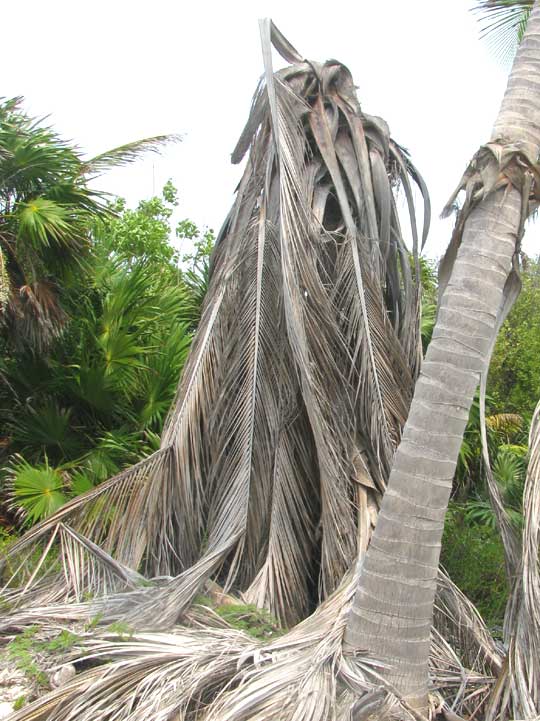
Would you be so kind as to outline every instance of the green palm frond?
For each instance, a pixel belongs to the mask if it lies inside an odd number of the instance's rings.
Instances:
[[[23,238],[37,248],[46,247],[53,243],[61,245],[68,245],[71,240],[78,240],[71,237],[67,208],[47,198],[37,197],[20,205],[18,209],[18,237]]]
[[[144,152],[160,152],[164,145],[171,143],[177,143],[182,140],[182,136],[177,134],[163,135],[155,136],[139,140],[116,147],[84,161],[81,166],[80,172],[83,174],[92,174],[104,172],[110,168],[125,165],[136,161]]]
[[[137,461],[145,455],[141,450],[141,436],[139,432],[122,429],[112,431],[107,431],[98,439],[95,445],[84,457],[78,468],[94,485],[101,482],[114,475],[124,468]]]
[[[102,363],[94,364],[83,363],[73,370],[71,378],[71,389],[75,398],[79,399],[91,408],[96,410],[100,414],[104,414],[110,417],[118,407],[121,401],[118,395],[115,379],[106,374],[106,369]]]
[[[89,187],[89,174],[100,172],[108,167],[132,162],[144,151],[157,152],[165,143],[178,141],[180,137],[173,135],[151,137],[122,146],[85,161],[77,147],[63,140],[41,120],[33,119],[24,112],[21,97],[8,100],[0,100],[0,249],[9,285],[2,281],[3,292],[9,291],[8,302],[2,306],[4,320],[14,344],[25,345],[39,353],[49,350],[53,341],[63,332],[67,321],[64,298],[73,282],[73,267],[80,273],[88,274],[87,262],[90,251],[90,228],[114,216],[115,210],[106,200],[106,195]],[[56,310],[52,312],[53,295],[48,293],[50,314],[40,312],[36,291],[37,283],[43,287],[57,287],[54,299]],[[28,303],[19,302],[18,293],[21,288],[34,289]]]
[[[422,310],[420,331],[422,340],[423,352],[425,353],[430,342],[435,324],[437,312],[437,305],[434,303],[422,303]]]
[[[475,524],[479,526],[484,526],[495,532],[498,530],[498,525],[496,515],[490,502],[484,499],[472,499],[463,505],[464,517],[469,524]],[[521,510],[510,506],[505,506],[505,513],[512,529],[517,530],[521,528],[523,521],[523,516]]]
[[[140,411],[140,421],[144,427],[161,428],[164,419],[168,412],[175,395],[176,386],[186,360],[193,336],[186,325],[179,325],[164,339],[158,348],[148,357],[146,371],[142,376],[139,382],[138,397],[144,401]]]
[[[518,455],[509,450],[508,446],[500,448],[496,458],[493,464],[493,472],[497,481],[502,488],[503,492],[503,496],[507,509],[511,509],[521,514],[523,490],[526,472],[526,464],[524,456]]]
[[[72,427],[71,410],[58,406],[53,400],[34,407],[30,404],[24,409],[19,409],[9,426],[13,441],[26,455],[38,456],[43,450],[51,457],[59,460],[76,457],[82,451],[83,442],[81,438]]]
[[[95,482],[88,472],[78,470],[71,475],[70,484],[70,496],[77,496],[93,489],[95,485]]]
[[[497,55],[506,61],[511,60],[523,35],[533,4],[533,0],[478,0],[473,10],[480,15],[480,20],[482,24],[481,33],[483,37],[487,37]]]
[[[180,305],[181,320],[186,323],[195,330],[200,320],[204,300],[208,291],[209,277],[209,264],[206,259],[197,269],[191,269],[182,273],[181,284],[182,301]]]

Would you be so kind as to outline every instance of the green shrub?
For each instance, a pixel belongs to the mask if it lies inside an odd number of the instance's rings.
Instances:
[[[476,606],[490,629],[496,632],[502,626],[505,607],[508,596],[508,585],[505,572],[504,549],[498,533],[489,526],[468,522],[463,509],[452,508],[447,515],[443,539],[441,562],[454,582]]]

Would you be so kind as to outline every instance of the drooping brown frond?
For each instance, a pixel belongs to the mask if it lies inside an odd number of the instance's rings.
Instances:
[[[42,352],[48,348],[54,339],[60,336],[67,320],[67,316],[60,304],[58,296],[58,290],[53,283],[46,281],[38,281],[13,289],[6,302],[2,320],[12,327],[17,342],[21,342],[25,339],[31,342],[33,346]]]

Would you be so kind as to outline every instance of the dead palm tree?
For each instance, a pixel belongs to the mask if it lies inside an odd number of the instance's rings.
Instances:
[[[274,42],[293,64],[257,88],[250,117],[232,158],[238,163],[249,149],[248,163],[233,207],[216,243],[205,310],[176,399],[162,437],[161,450],[152,458],[66,508],[46,526],[51,527],[61,517],[95,542],[104,543],[116,559],[136,569],[142,565],[148,575],[180,575],[164,611],[164,620],[175,620],[210,574],[271,610],[285,623],[297,621],[338,586],[359,552],[364,553],[410,401],[420,359],[418,268],[404,246],[394,190],[401,185],[409,207],[414,258],[427,234],[428,206],[423,230],[417,230],[411,185],[415,181],[426,196],[424,185],[405,151],[393,141],[383,120],[361,113],[349,71],[335,60],[322,65],[305,62],[273,29]],[[283,139],[290,143],[290,168],[281,168],[281,134],[275,125],[269,88],[283,97]],[[120,524],[99,523],[90,508],[106,501],[117,506]],[[280,227],[286,210],[288,227]]]

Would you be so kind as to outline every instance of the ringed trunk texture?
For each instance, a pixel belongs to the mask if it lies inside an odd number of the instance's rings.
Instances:
[[[424,361],[401,442],[394,459],[393,467],[374,534],[365,559],[344,639],[345,648],[353,650],[367,649],[386,664],[385,677],[409,703],[420,709],[427,705],[430,632],[443,526],[459,451],[471,404],[482,372],[486,371],[498,313],[503,299],[503,290],[511,269],[522,212],[522,195],[516,188],[508,186],[489,194],[473,208],[465,224],[461,244],[449,282],[442,296],[433,337]],[[518,144],[536,162],[540,146],[540,0],[536,0],[528,25],[526,34],[518,51],[492,137],[493,142]]]

